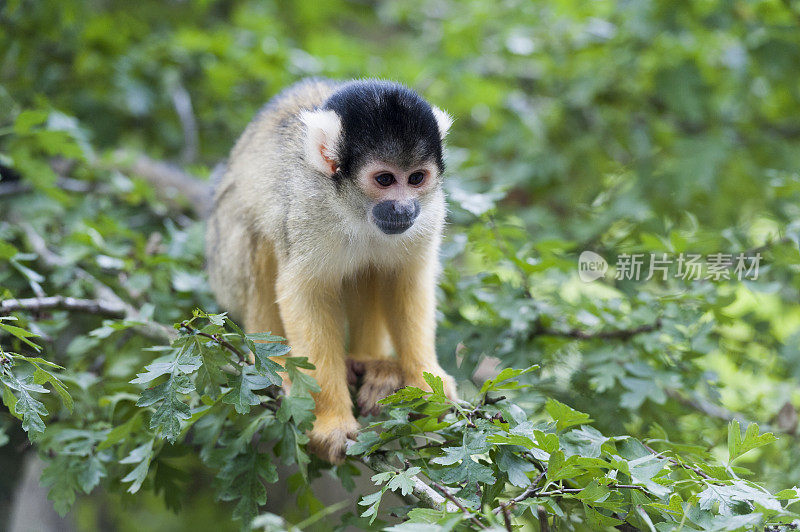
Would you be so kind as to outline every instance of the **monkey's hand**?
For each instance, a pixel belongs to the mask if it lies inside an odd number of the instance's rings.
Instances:
[[[423,373],[430,373],[435,376],[441,378],[445,394],[448,398],[454,401],[459,401],[458,397],[455,380],[440,367],[438,365],[434,367],[420,368],[412,372],[405,370],[404,384],[407,386],[412,386],[420,388],[427,391],[433,391],[424,378]]]
[[[346,439],[356,439],[359,428],[359,424],[352,415],[348,417],[338,416],[331,414],[318,415],[314,423],[313,429],[308,433],[309,439],[308,448],[316,455],[326,461],[336,464],[340,464],[344,461],[346,454]]]
[[[361,416],[376,415],[380,412],[380,406],[377,402],[398,390],[403,386],[403,380],[401,368],[395,360],[387,359],[355,360],[348,357],[348,383],[356,385],[360,377],[361,383],[357,397],[357,402]]]

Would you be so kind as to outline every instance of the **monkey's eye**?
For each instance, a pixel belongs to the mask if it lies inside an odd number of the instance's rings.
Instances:
[[[389,186],[395,182],[395,177],[390,173],[386,172],[376,175],[375,178],[376,182],[380,185],[385,187]]]
[[[414,172],[409,176],[408,183],[411,185],[417,185],[421,184],[424,179],[425,175],[423,172],[419,171],[415,172]]]

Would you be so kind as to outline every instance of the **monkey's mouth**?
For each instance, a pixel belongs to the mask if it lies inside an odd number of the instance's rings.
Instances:
[[[404,232],[412,226],[414,222],[413,220],[384,220],[377,217],[373,219],[375,223],[382,232],[386,234],[400,234]]]
[[[386,200],[379,203],[374,206],[371,213],[374,221],[380,230],[386,234],[399,234],[404,232],[410,228],[413,224],[420,212],[420,205],[417,200],[405,201]]]

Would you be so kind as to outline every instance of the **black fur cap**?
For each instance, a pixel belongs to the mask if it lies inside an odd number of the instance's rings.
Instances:
[[[430,105],[414,91],[397,83],[378,80],[357,80],[344,85],[327,100],[322,108],[335,111],[343,123],[337,150],[340,177],[348,178],[373,155],[401,167],[408,167],[430,160],[434,160],[440,171],[444,171],[441,138],[437,122]]]

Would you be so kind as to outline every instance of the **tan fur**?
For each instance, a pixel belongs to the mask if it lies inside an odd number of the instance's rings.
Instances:
[[[298,83],[274,99],[248,126],[231,153],[227,170],[215,192],[215,204],[208,221],[206,240],[209,278],[218,301],[251,332],[270,332],[286,336],[295,356],[307,356],[317,369],[312,372],[322,388],[316,398],[316,420],[310,435],[312,449],[325,459],[336,462],[343,458],[346,439],[358,430],[347,385],[346,340],[349,335],[351,356],[362,365],[364,373],[358,403],[363,413],[375,413],[377,401],[405,383],[428,389],[421,375],[424,370],[444,378],[449,396],[455,398],[455,384],[438,364],[435,351],[435,287],[438,270],[437,256],[445,214],[444,197],[440,186],[431,186],[420,199],[422,209],[416,223],[402,235],[384,235],[359,209],[359,196],[341,197],[332,180],[313,170],[304,155],[306,136],[300,112],[320,106],[336,88],[334,81],[318,80]],[[398,356],[390,359],[392,344]]]
[[[378,414],[380,410],[379,401],[396,391],[404,385],[400,365],[396,360],[387,358],[383,359],[373,359],[360,361],[350,358],[348,362],[348,382],[355,385],[361,376],[361,383],[358,391],[357,402],[360,414],[365,416]]]

